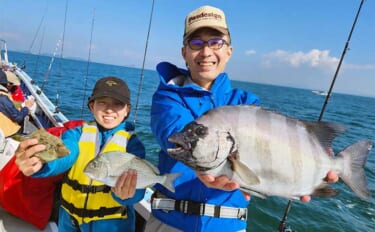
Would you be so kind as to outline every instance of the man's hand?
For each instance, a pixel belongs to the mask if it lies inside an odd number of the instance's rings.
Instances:
[[[231,181],[227,176],[223,176],[215,177],[209,174],[202,174],[198,172],[196,172],[196,173],[198,177],[207,187],[219,189],[227,191],[231,191],[239,188],[240,186],[237,182]]]
[[[226,191],[231,191],[240,188],[240,184],[236,182],[231,180],[226,176],[223,176],[215,177],[211,175],[207,174],[202,174],[198,172],[196,172],[196,173],[198,177],[207,187],[219,189]],[[339,178],[337,173],[331,170],[327,174],[325,180],[332,183],[337,182]],[[307,195],[305,196],[301,196],[300,199],[303,202],[308,202],[311,200],[311,196]],[[246,200],[250,200],[250,194],[242,191]]]
[[[339,179],[339,178],[338,174],[334,171],[330,170],[327,174],[326,178],[325,179],[327,182],[334,183],[338,181]],[[305,196],[301,196],[300,199],[303,202],[309,202],[311,200],[311,196],[307,196],[309,195]]]
[[[238,189],[240,186],[237,182],[233,181],[230,180],[227,176],[223,176],[215,177],[211,175],[207,174],[202,174],[198,172],[196,172],[196,173],[198,177],[207,187],[219,189],[226,191],[230,191]],[[250,194],[245,192],[243,192],[244,196],[246,200],[250,200]]]

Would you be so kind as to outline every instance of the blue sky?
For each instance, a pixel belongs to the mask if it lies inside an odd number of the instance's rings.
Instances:
[[[213,5],[225,11],[232,37],[234,52],[226,70],[234,80],[239,80],[311,89],[328,90],[341,56],[361,0],[236,0],[184,0],[156,0],[148,45],[145,67],[152,70],[159,61],[168,61],[184,67],[181,50],[184,19],[187,13],[202,5]],[[91,29],[93,18],[94,24],[91,53],[91,61],[134,67],[142,67],[151,10],[152,0],[105,0],[100,1],[78,0],[69,0],[63,51],[64,56],[88,59]],[[66,0],[0,0],[0,37],[8,41],[8,49],[28,51],[35,36],[43,15],[46,15],[31,51],[37,54],[42,43],[42,52],[53,54],[57,41],[62,38]],[[366,0],[364,3],[341,68],[333,91],[358,95],[375,96],[375,0]]]

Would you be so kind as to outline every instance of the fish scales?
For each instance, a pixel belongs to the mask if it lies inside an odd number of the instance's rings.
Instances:
[[[334,157],[329,155],[327,149],[332,144],[332,140],[339,134],[344,132],[345,128],[339,125],[325,122],[309,122],[291,118],[276,112],[264,109],[260,107],[240,105],[242,106],[226,106],[217,108],[206,113],[189,124],[179,133],[173,135],[168,139],[177,147],[168,149],[170,155],[195,170],[214,175],[225,175],[239,182],[242,189],[260,197],[273,196],[280,196],[295,200],[304,195],[311,195],[323,197],[329,197],[338,194],[323,179],[329,170],[335,170],[347,185],[362,198],[367,200],[370,196],[363,168],[372,145],[371,140],[362,140],[349,146]],[[361,175],[351,175],[357,172]]]
[[[290,151],[290,156],[293,157],[297,157],[297,154],[301,154],[303,152],[298,131],[299,127],[298,126],[298,121],[290,118],[286,118],[286,128],[290,128],[290,132],[288,133],[287,133],[289,145],[289,147],[294,147],[294,149]],[[296,182],[300,180],[300,178],[298,178],[297,173],[301,173],[302,171],[302,167],[303,163],[301,159],[296,159],[290,158],[292,163],[292,167],[294,168],[294,172],[291,178],[293,183],[298,183]]]
[[[298,184],[299,178],[297,178],[296,173],[300,173],[301,171],[302,156],[294,156],[298,158],[293,159],[292,147],[294,140],[298,145],[300,140],[295,138],[298,134],[296,120],[289,119],[278,114],[270,114],[260,108],[248,113],[246,110],[240,111],[238,119],[234,120],[237,122],[238,134],[244,134],[246,135],[238,139],[238,146],[243,148],[241,150],[256,150],[258,155],[244,156],[243,161],[257,164],[257,166],[254,165],[252,170],[270,179],[269,185],[280,189],[275,191],[279,192],[286,188],[284,185],[278,185],[274,182],[281,178],[288,182]],[[294,167],[292,168],[285,169],[281,177],[280,173],[272,171],[274,166],[277,167]],[[254,120],[254,127],[245,127],[238,125]],[[272,139],[273,137],[281,139],[275,140]],[[296,154],[300,154],[299,152],[295,152]],[[284,157],[281,159],[278,157]]]
[[[145,159],[142,159],[132,154],[126,152],[114,151],[111,152],[101,153],[92,160],[88,162],[84,170],[85,174],[92,179],[102,182],[102,183],[112,187],[115,185],[119,177],[125,172],[131,169],[136,170],[137,174],[137,188],[142,189],[153,185],[157,183],[161,184],[174,193],[174,187],[173,183],[176,178],[181,174],[179,173],[174,173],[163,175],[159,175],[159,170]]]
[[[263,152],[255,146],[254,150],[263,155],[257,155],[258,160],[263,159],[259,163],[259,172],[263,172],[261,176],[267,177],[270,181],[268,187],[273,187],[275,192],[284,192],[285,186],[276,184],[282,178],[283,182],[298,185],[299,180],[296,176],[296,172],[301,172],[300,165],[294,164],[295,163],[302,163],[301,156],[294,154],[294,158],[293,160],[292,145],[290,140],[290,136],[294,137],[295,130],[297,125],[296,123],[291,123],[293,120],[287,120],[287,118],[277,114],[270,114],[260,108],[257,108],[257,115],[256,120],[260,121],[256,123],[258,130],[257,135],[261,138],[256,138],[264,143],[268,150]],[[275,172],[273,167],[283,168],[284,167],[291,167],[284,169],[283,173]],[[250,157],[250,156],[244,156],[244,162],[253,162],[253,160],[246,159]],[[249,147],[245,150],[250,150],[253,148]],[[252,120],[252,118],[248,118],[247,120]],[[292,124],[286,124],[288,122]],[[278,139],[272,139],[274,138],[280,138]],[[295,141],[299,143],[299,140]]]
[[[296,174],[296,178],[310,184],[314,187],[314,182],[316,175],[315,171],[319,172],[315,165],[317,161],[313,158],[314,154],[318,154],[315,148],[315,144],[312,143],[314,139],[305,139],[309,136],[304,126],[301,122],[297,122],[296,125],[297,135],[295,139],[298,149],[294,155],[294,157],[297,157],[298,163],[295,165],[300,165],[299,171]],[[304,182],[300,182],[298,186],[303,186]],[[302,156],[299,154],[306,154],[306,156]],[[299,174],[301,178],[297,178]],[[311,189],[306,190],[311,192]],[[311,170],[312,172],[308,171]]]

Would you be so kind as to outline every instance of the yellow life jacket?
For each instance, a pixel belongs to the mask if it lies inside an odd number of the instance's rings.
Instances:
[[[119,151],[126,152],[126,146],[131,134],[124,130],[117,131],[106,143],[100,152],[100,144],[98,130],[96,124],[87,124],[85,123],[82,128],[82,134],[79,143],[79,149],[80,153],[77,160],[68,173],[62,184],[62,206],[76,219],[79,224],[86,223],[95,220],[122,218],[127,218],[127,207],[120,204],[115,200],[113,198],[111,194],[111,187],[107,186],[102,183],[91,179],[83,173],[83,171],[89,161],[91,161],[97,154],[112,151]]]
[[[0,113],[0,128],[4,134],[5,138],[6,137],[10,136],[18,132],[21,127],[18,123],[13,121],[1,112]],[[0,91],[0,94],[7,96],[11,101],[10,95],[4,92]]]
[[[0,128],[3,132],[5,137],[7,137],[15,134],[19,131],[21,127],[18,123],[14,122],[11,120],[6,116],[2,113],[0,111]]]

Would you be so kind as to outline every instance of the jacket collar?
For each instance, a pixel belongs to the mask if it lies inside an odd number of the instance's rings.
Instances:
[[[185,80],[190,76],[189,70],[179,68],[176,66],[168,62],[162,62],[157,65],[156,69],[160,77],[160,83],[162,88],[166,88],[179,89],[179,91],[188,91],[188,92],[192,91],[215,92],[217,88],[220,88],[220,86],[230,86],[230,81],[226,73],[221,73],[215,80],[210,90],[206,90],[201,87],[193,82],[189,83],[190,82]]]

